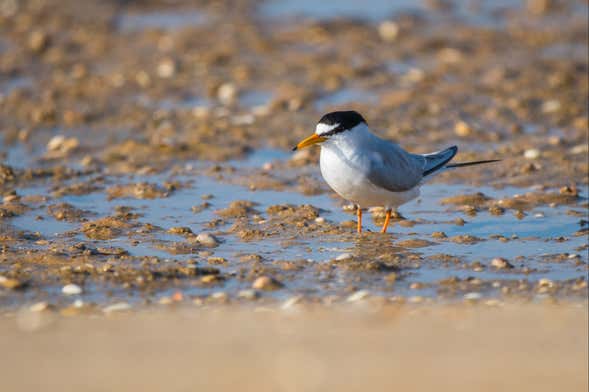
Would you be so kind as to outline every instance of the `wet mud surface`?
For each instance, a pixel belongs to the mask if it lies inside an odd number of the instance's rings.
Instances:
[[[585,300],[587,293],[589,215],[587,127],[588,113],[587,3],[583,2],[469,2],[429,2],[389,6],[376,0],[374,12],[338,14],[328,8],[306,7],[307,2],[205,1],[197,8],[190,2],[144,2],[4,1],[0,3],[0,160],[0,306],[5,312],[25,304],[54,307],[66,313],[120,306],[156,304],[261,303],[286,300],[326,303],[382,298],[391,302],[539,300]],[[365,215],[366,234],[356,235],[354,210],[327,188],[318,171],[318,148],[289,153],[293,144],[310,133],[323,112],[346,107],[360,111],[375,130],[413,152],[429,152],[455,144],[460,147],[456,161],[502,158],[498,164],[445,172],[423,187],[420,198],[402,207],[388,235],[376,233],[385,216],[378,208]]]

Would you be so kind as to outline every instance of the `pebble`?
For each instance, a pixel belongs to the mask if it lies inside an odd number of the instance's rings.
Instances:
[[[29,307],[29,311],[34,312],[41,312],[49,309],[50,307],[49,303],[45,302],[46,301],[42,301],[34,304]]]
[[[455,124],[454,133],[458,136],[464,137],[469,135],[472,133],[472,129],[467,123],[463,121],[460,121]]]
[[[325,222],[325,218],[323,217],[319,217],[315,218],[315,223],[319,224],[323,224]]]
[[[217,97],[222,104],[228,106],[235,102],[236,98],[237,98],[238,92],[237,88],[234,84],[230,83],[223,83],[219,88],[217,92]]]
[[[215,247],[219,245],[219,241],[218,240],[215,236],[209,233],[199,233],[196,238],[197,242],[204,246],[209,247]]]
[[[482,294],[478,292],[469,292],[464,295],[464,299],[470,301],[476,301],[481,299],[482,298]]]
[[[220,292],[211,293],[210,298],[218,301],[222,301],[224,302],[228,300],[229,298],[228,294],[224,292],[220,291]]]
[[[133,307],[128,303],[124,302],[120,302],[105,307],[103,310],[104,313],[110,313],[127,311],[131,309]]]
[[[441,239],[447,238],[447,236],[444,232],[438,231],[431,233],[432,238]]]
[[[201,277],[200,280],[203,283],[208,284],[213,283],[219,281],[219,279],[217,275],[210,274],[212,275],[206,275]]]
[[[362,300],[370,296],[370,292],[367,290],[359,290],[347,297],[346,301],[349,302],[357,302]]]
[[[259,297],[259,293],[255,290],[251,289],[246,289],[248,290],[243,290],[239,291],[238,296],[238,298],[240,298],[248,300],[254,300],[258,298]]]
[[[340,261],[351,259],[353,257],[352,254],[348,253],[343,253],[339,255],[335,258],[335,260]]]
[[[569,153],[574,155],[581,154],[587,154],[585,153],[589,152],[589,146],[586,144],[582,144],[572,147],[569,151]]]
[[[282,288],[284,285],[279,281],[271,277],[267,276],[260,276],[253,282],[252,287],[253,289],[262,290],[269,290],[267,291],[276,290]]]
[[[524,153],[524,157],[527,159],[536,159],[540,157],[540,151],[537,149],[526,149]]]
[[[302,301],[303,297],[303,296],[298,295],[300,296],[294,296],[288,299],[281,305],[281,309],[285,310],[293,307],[298,304]]]
[[[77,295],[82,293],[82,288],[79,286],[75,284],[69,284],[62,287],[62,293],[66,295]]]
[[[545,287],[550,288],[554,286],[554,284],[552,280],[545,278],[541,278],[538,282],[539,287]]]
[[[28,38],[28,46],[31,51],[38,53],[42,52],[48,47],[50,42],[49,37],[46,33],[42,31],[38,30],[31,32]]]
[[[399,25],[392,21],[383,21],[378,27],[378,32],[381,39],[387,42],[392,42],[396,40],[398,36],[399,32]]]
[[[493,258],[490,265],[498,269],[510,269],[514,267],[509,261],[503,258],[497,257],[498,258]]]
[[[68,153],[79,147],[79,143],[78,139],[74,137],[68,138],[62,135],[57,135],[52,137],[47,144],[47,150],[51,152],[58,152],[64,154]]]
[[[161,61],[157,66],[157,75],[161,78],[168,78],[173,77],[177,70],[176,62],[175,64],[174,60],[168,58]]]
[[[553,113],[559,111],[561,107],[561,103],[557,100],[548,100],[543,103],[541,108],[543,113]]]
[[[7,289],[17,289],[21,287],[23,283],[15,279],[9,278],[3,277],[5,276],[0,276],[0,286],[1,286]]]

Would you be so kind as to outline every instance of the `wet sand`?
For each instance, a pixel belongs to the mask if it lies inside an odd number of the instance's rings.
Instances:
[[[501,307],[477,306],[386,306],[364,303],[332,307],[291,306],[287,309],[272,307],[250,309],[229,307],[202,309],[198,311],[179,308],[174,311],[158,310],[96,318],[85,317],[55,318],[48,314],[23,312],[0,320],[0,341],[4,354],[0,362],[3,389],[23,391],[135,390],[154,391],[206,390],[309,391],[407,390],[478,391],[516,390],[521,391],[587,391],[587,304],[509,304]]]

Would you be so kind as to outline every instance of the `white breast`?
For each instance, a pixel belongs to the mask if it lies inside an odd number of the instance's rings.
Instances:
[[[383,188],[378,187],[373,184],[366,178],[362,162],[353,156],[353,151],[345,151],[325,145],[321,146],[320,163],[320,169],[323,177],[330,187],[343,198],[363,207],[383,206],[394,209],[419,195],[419,186],[408,191],[400,192],[391,192]]]

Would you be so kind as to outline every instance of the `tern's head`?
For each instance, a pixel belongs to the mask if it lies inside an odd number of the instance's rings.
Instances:
[[[359,125],[363,125],[366,126],[366,122],[362,116],[356,111],[337,111],[325,114],[320,120],[317,125],[314,134],[298,143],[292,150],[295,150],[316,144],[324,142],[337,135],[345,135],[346,132],[350,132]]]

